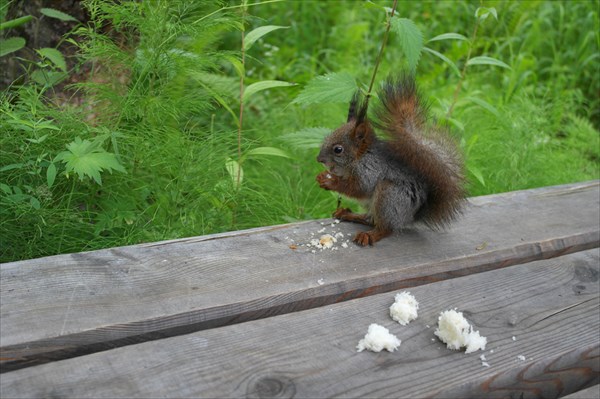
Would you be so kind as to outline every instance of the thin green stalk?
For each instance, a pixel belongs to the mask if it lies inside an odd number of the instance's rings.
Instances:
[[[391,21],[394,15],[397,5],[397,0],[394,0],[391,13],[387,21],[386,28],[380,49],[379,53],[376,60],[374,70],[371,79],[366,97],[366,103],[368,106],[368,102],[371,96],[372,90],[377,73],[380,64],[382,59],[383,54],[387,41],[391,27]]]
[[[238,189],[240,185],[241,175],[242,150],[241,149],[242,133],[243,119],[244,103],[243,99],[244,89],[244,79],[245,73],[242,73],[240,77],[240,105],[238,123],[237,147],[238,153],[238,166],[236,181],[236,186]],[[242,70],[245,71],[245,30],[242,21],[241,41],[241,58]],[[245,7],[242,12],[242,20],[244,19],[245,15]]]
[[[63,218],[62,226],[58,248],[57,253],[60,254],[62,246],[64,240],[65,226],[66,228],[68,214],[70,209],[73,195],[75,187],[75,178],[73,175],[73,178],[71,188],[68,199],[67,204]]]

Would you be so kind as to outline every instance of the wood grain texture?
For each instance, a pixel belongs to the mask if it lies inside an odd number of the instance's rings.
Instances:
[[[388,311],[394,293],[381,294],[315,309],[134,345],[3,374],[0,383],[1,398],[24,397],[132,397],[363,398],[479,397],[552,398],[563,396],[598,383],[600,375],[600,285],[600,251],[596,249],[561,257],[416,287],[409,290],[419,302],[419,318],[404,327],[390,319]],[[488,339],[486,350],[468,354],[447,349],[433,334],[440,311],[456,307],[462,311],[479,332]],[[383,325],[402,340],[400,348],[394,353],[356,352],[355,347],[371,322]],[[482,367],[481,354],[485,355],[490,367]]]
[[[434,232],[418,227],[382,241],[373,248],[351,247],[315,252],[303,246],[293,251],[289,245],[306,243],[323,228],[326,232],[341,231],[350,237],[362,227],[343,223],[331,227],[316,221],[201,237],[44,258],[0,265],[0,372],[136,343],[317,307],[405,287],[416,286],[597,247],[600,240],[598,221],[600,217],[598,181],[474,198],[462,219],[446,232]]]

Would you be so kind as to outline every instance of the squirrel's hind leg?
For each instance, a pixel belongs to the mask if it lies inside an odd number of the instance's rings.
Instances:
[[[362,224],[369,226],[373,226],[371,218],[366,214],[358,214],[353,212],[348,208],[339,208],[333,213],[333,217],[343,221],[347,221]]]
[[[392,229],[384,229],[376,227],[369,231],[365,232],[361,232],[357,233],[357,234],[353,240],[357,245],[363,246],[372,245],[383,238],[388,236],[392,234]]]

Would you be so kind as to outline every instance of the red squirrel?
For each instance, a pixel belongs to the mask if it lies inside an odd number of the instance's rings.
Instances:
[[[376,108],[374,122],[367,118],[367,103],[357,91],[350,103],[347,122],[325,138],[317,158],[327,169],[316,176],[321,188],[335,191],[360,201],[366,209],[366,214],[357,214],[346,208],[338,208],[333,215],[337,219],[373,226],[371,230],[360,232],[354,237],[354,242],[361,246],[371,245],[414,222],[421,222],[433,229],[443,228],[460,214],[465,195],[462,157],[457,146],[446,130],[439,126],[428,123],[426,106],[420,96],[413,75],[406,73],[397,80],[387,79],[379,93],[380,105]],[[375,134],[374,127],[387,135],[385,140]]]

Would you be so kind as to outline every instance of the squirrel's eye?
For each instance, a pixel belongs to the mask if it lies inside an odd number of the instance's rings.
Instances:
[[[339,154],[343,153],[343,149],[344,150],[342,146],[340,145],[335,145],[333,148],[334,153],[339,155]]]

